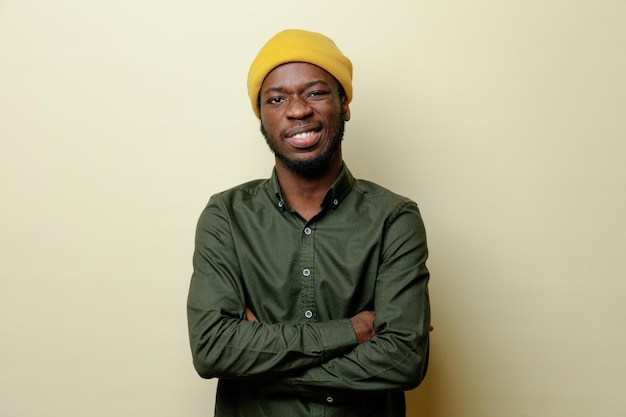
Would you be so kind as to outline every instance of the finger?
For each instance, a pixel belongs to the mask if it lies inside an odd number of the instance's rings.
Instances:
[[[246,307],[245,313],[246,319],[247,321],[254,322],[259,322],[258,318],[255,315],[250,308]]]

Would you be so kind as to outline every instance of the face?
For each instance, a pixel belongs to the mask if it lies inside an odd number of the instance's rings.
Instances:
[[[343,135],[345,121],[349,121],[350,111],[345,95],[339,94],[339,84],[334,77],[324,70],[314,65],[306,63],[290,63],[279,66],[270,72],[261,86],[260,95],[261,130],[270,148],[275,154],[277,162],[297,174],[308,177],[320,174],[334,162],[341,162],[341,142]]]

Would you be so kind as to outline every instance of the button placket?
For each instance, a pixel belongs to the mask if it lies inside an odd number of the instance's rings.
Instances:
[[[314,265],[314,247],[315,243],[314,234],[314,224],[306,224],[301,228],[300,247],[300,270],[301,300],[302,316],[304,320],[315,320],[315,310]]]

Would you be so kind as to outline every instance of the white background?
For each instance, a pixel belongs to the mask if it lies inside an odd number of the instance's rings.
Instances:
[[[196,219],[211,194],[250,179],[268,176],[274,161],[261,136],[244,88],[248,65],[264,42],[277,31],[295,26],[328,34],[354,62],[354,97],[344,145],[344,157],[355,176],[372,180],[417,200],[426,223],[430,245],[431,292],[434,324],[430,371],[423,385],[409,394],[409,414],[432,417],[617,416],[624,413],[626,285],[623,263],[626,245],[626,1],[440,1],[244,1],[218,2],[183,0],[39,1],[0,0],[0,417],[211,416],[215,381],[203,381],[193,371],[187,340],[185,307]]]

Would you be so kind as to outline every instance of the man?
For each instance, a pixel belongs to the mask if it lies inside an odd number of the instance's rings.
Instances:
[[[251,65],[248,78],[248,90],[253,110],[261,122],[261,130],[275,157],[275,168],[270,179],[249,182],[213,196],[198,221],[194,265],[188,301],[189,330],[194,364],[202,378],[219,377],[215,415],[220,417],[377,416],[397,417],[405,415],[404,391],[418,386],[427,369],[430,317],[428,291],[427,248],[424,227],[416,204],[373,183],[355,179],[342,160],[341,144],[345,122],[349,120],[352,94],[352,64],[328,37],[299,29],[280,32],[267,42]]]

